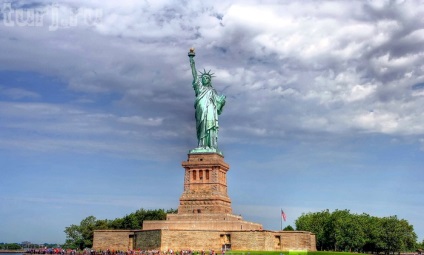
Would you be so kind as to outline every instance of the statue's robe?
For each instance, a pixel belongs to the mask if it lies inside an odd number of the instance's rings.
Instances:
[[[211,142],[210,131],[214,131],[217,132],[219,127],[218,120],[218,116],[222,111],[225,103],[225,99],[221,99],[218,95],[215,89],[211,86],[204,86],[199,79],[197,82],[193,82],[193,87],[195,91],[196,98],[194,106],[195,108],[195,112],[196,126],[198,142],[199,147],[216,147],[216,143]]]

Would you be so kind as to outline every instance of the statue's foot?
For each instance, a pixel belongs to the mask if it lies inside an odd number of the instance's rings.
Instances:
[[[218,149],[210,147],[209,147],[205,146],[207,147],[198,147],[194,149],[189,151],[189,153],[217,153],[222,155],[222,151],[221,153]]]

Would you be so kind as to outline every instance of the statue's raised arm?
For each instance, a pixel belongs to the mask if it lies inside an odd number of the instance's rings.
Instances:
[[[190,50],[188,54],[190,61],[190,65],[192,70],[193,80],[193,84],[196,83],[197,83],[198,79],[197,71],[195,65],[194,57],[195,55],[194,48],[190,48]]]

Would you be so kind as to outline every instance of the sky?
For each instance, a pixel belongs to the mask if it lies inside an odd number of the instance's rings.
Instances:
[[[211,1],[134,0],[118,1],[86,0],[38,1],[0,1],[0,242],[65,243],[64,228],[92,215],[99,219],[120,218],[139,209],[177,208],[183,189],[183,170],[181,163],[187,159],[187,153],[197,145],[194,115],[194,92],[191,85],[192,77],[187,53],[192,46],[196,49],[195,61],[199,70],[212,70],[215,74],[212,83],[217,92],[228,97],[219,121],[219,147],[229,164],[228,187],[234,214],[241,214],[245,220],[261,223],[265,229],[280,230],[280,209],[285,211],[288,220],[282,225],[294,225],[296,219],[304,213],[339,209],[381,217],[396,215],[412,224],[420,242],[424,239],[424,48],[424,1],[263,1],[259,0]]]

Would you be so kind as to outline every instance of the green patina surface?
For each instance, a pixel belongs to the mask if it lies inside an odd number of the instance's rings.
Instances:
[[[205,71],[200,73],[199,76],[196,68],[194,58],[195,56],[194,49],[190,49],[188,54],[193,77],[192,85],[195,92],[196,97],[194,106],[195,110],[196,128],[198,144],[197,148],[190,151],[190,153],[217,153],[222,154],[218,149],[218,132],[219,126],[218,121],[218,117],[222,112],[227,98],[223,95],[218,95],[216,91],[212,86],[212,81],[213,73]]]
[[[222,152],[217,149],[213,148],[205,148],[199,147],[201,148],[196,148],[192,150],[189,151],[190,154],[211,153],[217,153],[221,155],[223,155]]]

